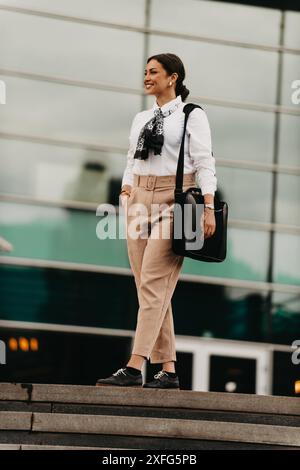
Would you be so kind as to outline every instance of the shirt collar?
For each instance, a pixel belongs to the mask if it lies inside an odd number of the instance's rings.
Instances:
[[[182,99],[181,95],[178,95],[177,97],[171,100],[165,104],[160,108],[164,115],[168,115],[172,112],[182,103]],[[159,108],[155,98],[155,100],[152,108],[153,112],[154,110]]]

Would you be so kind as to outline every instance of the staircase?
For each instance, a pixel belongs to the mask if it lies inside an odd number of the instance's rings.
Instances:
[[[163,450],[170,449],[183,450],[194,449],[300,449],[300,402],[298,398],[288,397],[236,394],[179,390],[158,390],[117,387],[105,387],[66,385],[20,384],[0,383],[0,449],[130,449]]]

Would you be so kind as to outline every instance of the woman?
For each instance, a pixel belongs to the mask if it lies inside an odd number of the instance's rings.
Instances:
[[[176,355],[175,346],[175,339],[171,300],[184,258],[172,252],[172,231],[175,179],[184,123],[184,102],[190,92],[183,83],[185,71],[182,61],[175,54],[167,53],[152,56],[147,61],[144,82],[146,93],[155,96],[153,108],[137,113],[133,120],[130,133],[130,146],[127,157],[127,165],[123,176],[120,197],[126,213],[127,245],[130,263],[134,276],[138,294],[139,308],[133,350],[126,367],[120,369],[107,378],[98,380],[96,385],[141,386],[148,388],[179,388],[179,379],[175,370]],[[188,119],[185,140],[184,172],[183,191],[198,184],[204,196],[204,238],[212,236],[216,226],[213,205],[217,182],[215,167],[215,160],[212,153],[210,128],[205,112],[197,107],[191,113]],[[154,380],[143,385],[141,370],[145,359],[150,359],[150,363],[162,363],[162,370],[154,376]],[[133,206],[141,206],[145,209],[136,222]],[[168,237],[160,236],[163,222],[167,220],[168,227]],[[138,237],[133,234],[133,227],[137,229]],[[163,209],[157,212],[157,206],[162,204]]]

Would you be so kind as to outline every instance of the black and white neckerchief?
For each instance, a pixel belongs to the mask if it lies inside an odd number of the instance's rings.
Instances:
[[[164,118],[168,116],[178,108],[179,102],[170,109],[166,111],[162,111],[160,107],[154,109],[154,117],[149,120],[143,127],[140,132],[134,157],[141,160],[146,160],[149,156],[149,151],[151,148],[154,152],[154,155],[161,155],[161,151],[164,141],[164,137],[163,122]]]

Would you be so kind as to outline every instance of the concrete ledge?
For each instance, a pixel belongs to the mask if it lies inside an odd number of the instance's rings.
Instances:
[[[0,411],[23,412],[48,412],[48,413],[52,412],[52,403],[33,402],[23,401],[18,401],[0,400]],[[59,404],[54,406],[75,406],[69,404],[65,405]],[[76,406],[82,406],[81,404]],[[83,406],[88,406],[87,404]],[[93,413],[88,413],[91,414]]]
[[[21,446],[18,444],[0,444],[0,451],[11,450],[21,450]]]
[[[207,450],[241,449],[246,450],[269,450],[273,449],[286,450],[300,450],[299,447],[284,445],[278,445],[255,443],[248,443],[208,440],[192,439],[178,438],[180,439],[155,437],[131,436],[122,435],[88,434],[65,433],[18,431],[0,431],[0,444],[6,444],[41,445],[76,447],[91,447],[112,448],[150,450],[186,450],[190,449]]]
[[[73,450],[131,450],[133,449],[119,448],[97,447],[72,446],[49,445],[31,445],[21,444],[21,446],[18,446],[20,451],[21,450]]]
[[[4,412],[0,412],[0,430],[20,430],[24,431],[32,429],[31,428],[32,413],[28,412],[8,412],[2,411]]]
[[[267,396],[248,394],[235,394],[211,392],[204,392],[169,390],[158,389],[154,390],[146,389],[132,389],[123,387],[120,394],[120,386],[105,387],[66,385],[52,385],[33,384],[32,401],[41,402],[49,402],[116,405],[156,407],[190,409],[200,409],[220,411],[237,411],[261,413],[296,415],[300,416],[300,408],[299,399],[295,397]]]
[[[21,444],[0,444],[0,451],[5,450],[56,450],[111,450],[131,450],[133,449],[123,448],[101,447],[76,446],[49,445]]]
[[[28,387],[20,384],[14,383],[0,383],[0,400],[20,400],[25,401],[29,399],[30,399],[30,395],[28,392]],[[33,385],[29,384],[29,391],[32,386]]]
[[[141,418],[137,417],[81,415],[69,414],[48,414],[34,413],[33,426],[33,431],[64,433],[83,433],[114,435],[139,436],[148,437],[150,436],[162,438],[179,438],[246,443],[255,443],[279,445],[286,445],[300,447],[300,435],[299,428],[292,427],[260,425],[254,424],[215,422],[197,420],[182,420],[151,418]]]

